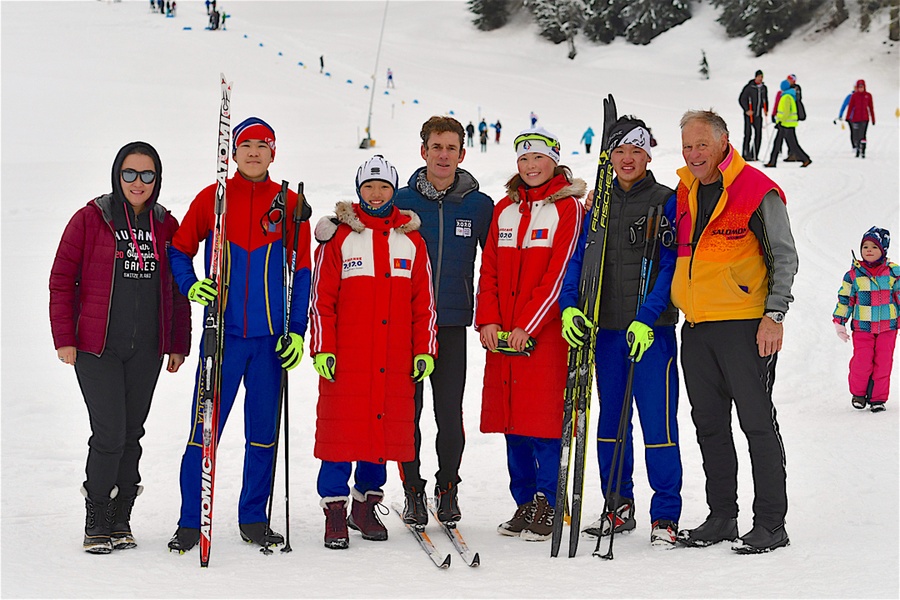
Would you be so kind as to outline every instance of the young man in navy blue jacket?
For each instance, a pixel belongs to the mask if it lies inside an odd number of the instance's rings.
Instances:
[[[414,210],[423,222],[419,231],[425,240],[432,265],[434,293],[438,316],[438,356],[431,377],[435,416],[438,429],[436,444],[439,468],[436,474],[435,502],[439,520],[446,523],[454,523],[462,518],[456,496],[460,465],[465,441],[462,413],[462,403],[467,369],[466,328],[473,323],[474,265],[478,246],[484,247],[492,217],[493,200],[479,190],[479,184],[470,173],[457,167],[465,157],[465,130],[458,121],[450,117],[434,116],[424,123],[420,133],[422,142],[420,151],[426,165],[413,173],[406,186],[397,191],[395,202],[398,208]],[[428,518],[424,491],[426,483],[420,473],[421,432],[418,425],[423,405],[424,382],[416,385],[416,426],[415,433],[416,459],[400,464],[405,494],[404,522],[424,528]]]

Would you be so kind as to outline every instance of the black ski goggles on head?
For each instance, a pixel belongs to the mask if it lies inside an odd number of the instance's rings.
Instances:
[[[123,169],[121,172],[122,179],[127,183],[132,183],[139,177],[144,184],[150,184],[155,180],[156,174],[154,171],[148,170],[138,172],[138,171],[131,169]]]

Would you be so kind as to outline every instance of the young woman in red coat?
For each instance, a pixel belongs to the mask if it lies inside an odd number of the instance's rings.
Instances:
[[[396,209],[392,201],[399,182],[395,168],[378,154],[359,167],[356,180],[359,203],[338,202],[334,216],[322,218],[316,228],[315,272],[311,304],[311,350],[320,379],[314,455],[322,460],[317,486],[326,518],[325,547],[340,549],[349,547],[348,526],[360,531],[365,540],[386,541],[387,533],[374,508],[382,501],[387,461],[405,462],[414,459],[415,384],[431,375],[437,353],[437,316],[432,289],[431,267],[424,239],[418,231],[420,220],[413,212]],[[352,491],[349,485],[353,460],[357,462]],[[353,500],[349,521],[346,514],[349,495]]]
[[[187,299],[178,291],[169,268],[166,250],[178,226],[177,220],[157,202],[161,183],[161,162],[155,149],[145,142],[130,142],[119,151],[112,168],[112,193],[95,198],[73,216],[63,234],[50,275],[50,324],[59,361],[73,366],[88,409],[92,431],[82,492],[86,499],[85,550],[93,554],[136,547],[130,527],[130,515],[135,498],[142,490],[138,465],[142,451],[140,441],[165,353],[169,355],[167,371],[177,372],[190,348],[190,311]]]
[[[559,145],[557,138],[542,128],[525,129],[515,140],[518,173],[507,182],[507,195],[495,206],[493,220],[483,254],[475,319],[483,345],[488,351],[485,368],[481,421],[481,432],[499,432],[506,435],[510,490],[518,507],[513,518],[497,527],[500,534],[542,541],[550,537],[556,501],[564,391],[567,373],[567,344],[561,336],[561,315],[558,303],[566,266],[574,250],[583,219],[583,208],[578,199],[587,191],[585,181],[573,178],[570,169],[559,165]],[[508,334],[507,345],[514,351],[524,351],[531,337],[536,343],[529,356],[514,356],[497,351],[500,331]]]

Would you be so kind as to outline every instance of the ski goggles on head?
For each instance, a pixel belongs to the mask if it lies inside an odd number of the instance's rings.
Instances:
[[[156,179],[156,173],[151,170],[147,170],[139,172],[133,169],[123,169],[121,172],[122,179],[127,183],[133,183],[139,177],[144,184],[150,184]]]
[[[526,133],[528,134],[523,134],[515,138],[514,147],[518,148],[520,143],[531,141],[538,141],[552,149],[559,150],[559,141],[550,137],[536,133]]]

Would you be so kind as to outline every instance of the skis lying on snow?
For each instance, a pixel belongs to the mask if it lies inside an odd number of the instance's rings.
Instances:
[[[443,559],[424,529],[421,530],[409,524],[403,523],[417,540],[420,546],[438,568],[445,569],[449,568],[451,561],[451,557],[448,553]],[[402,514],[403,510],[399,503],[395,502],[391,504],[393,509],[402,520]]]
[[[473,553],[469,548],[462,534],[454,522],[452,526],[442,522],[438,518],[436,509],[431,499],[428,499],[427,504],[430,512],[435,521],[439,523],[444,532],[450,539],[455,549],[469,567],[478,567],[480,564],[480,558],[477,552]]]

